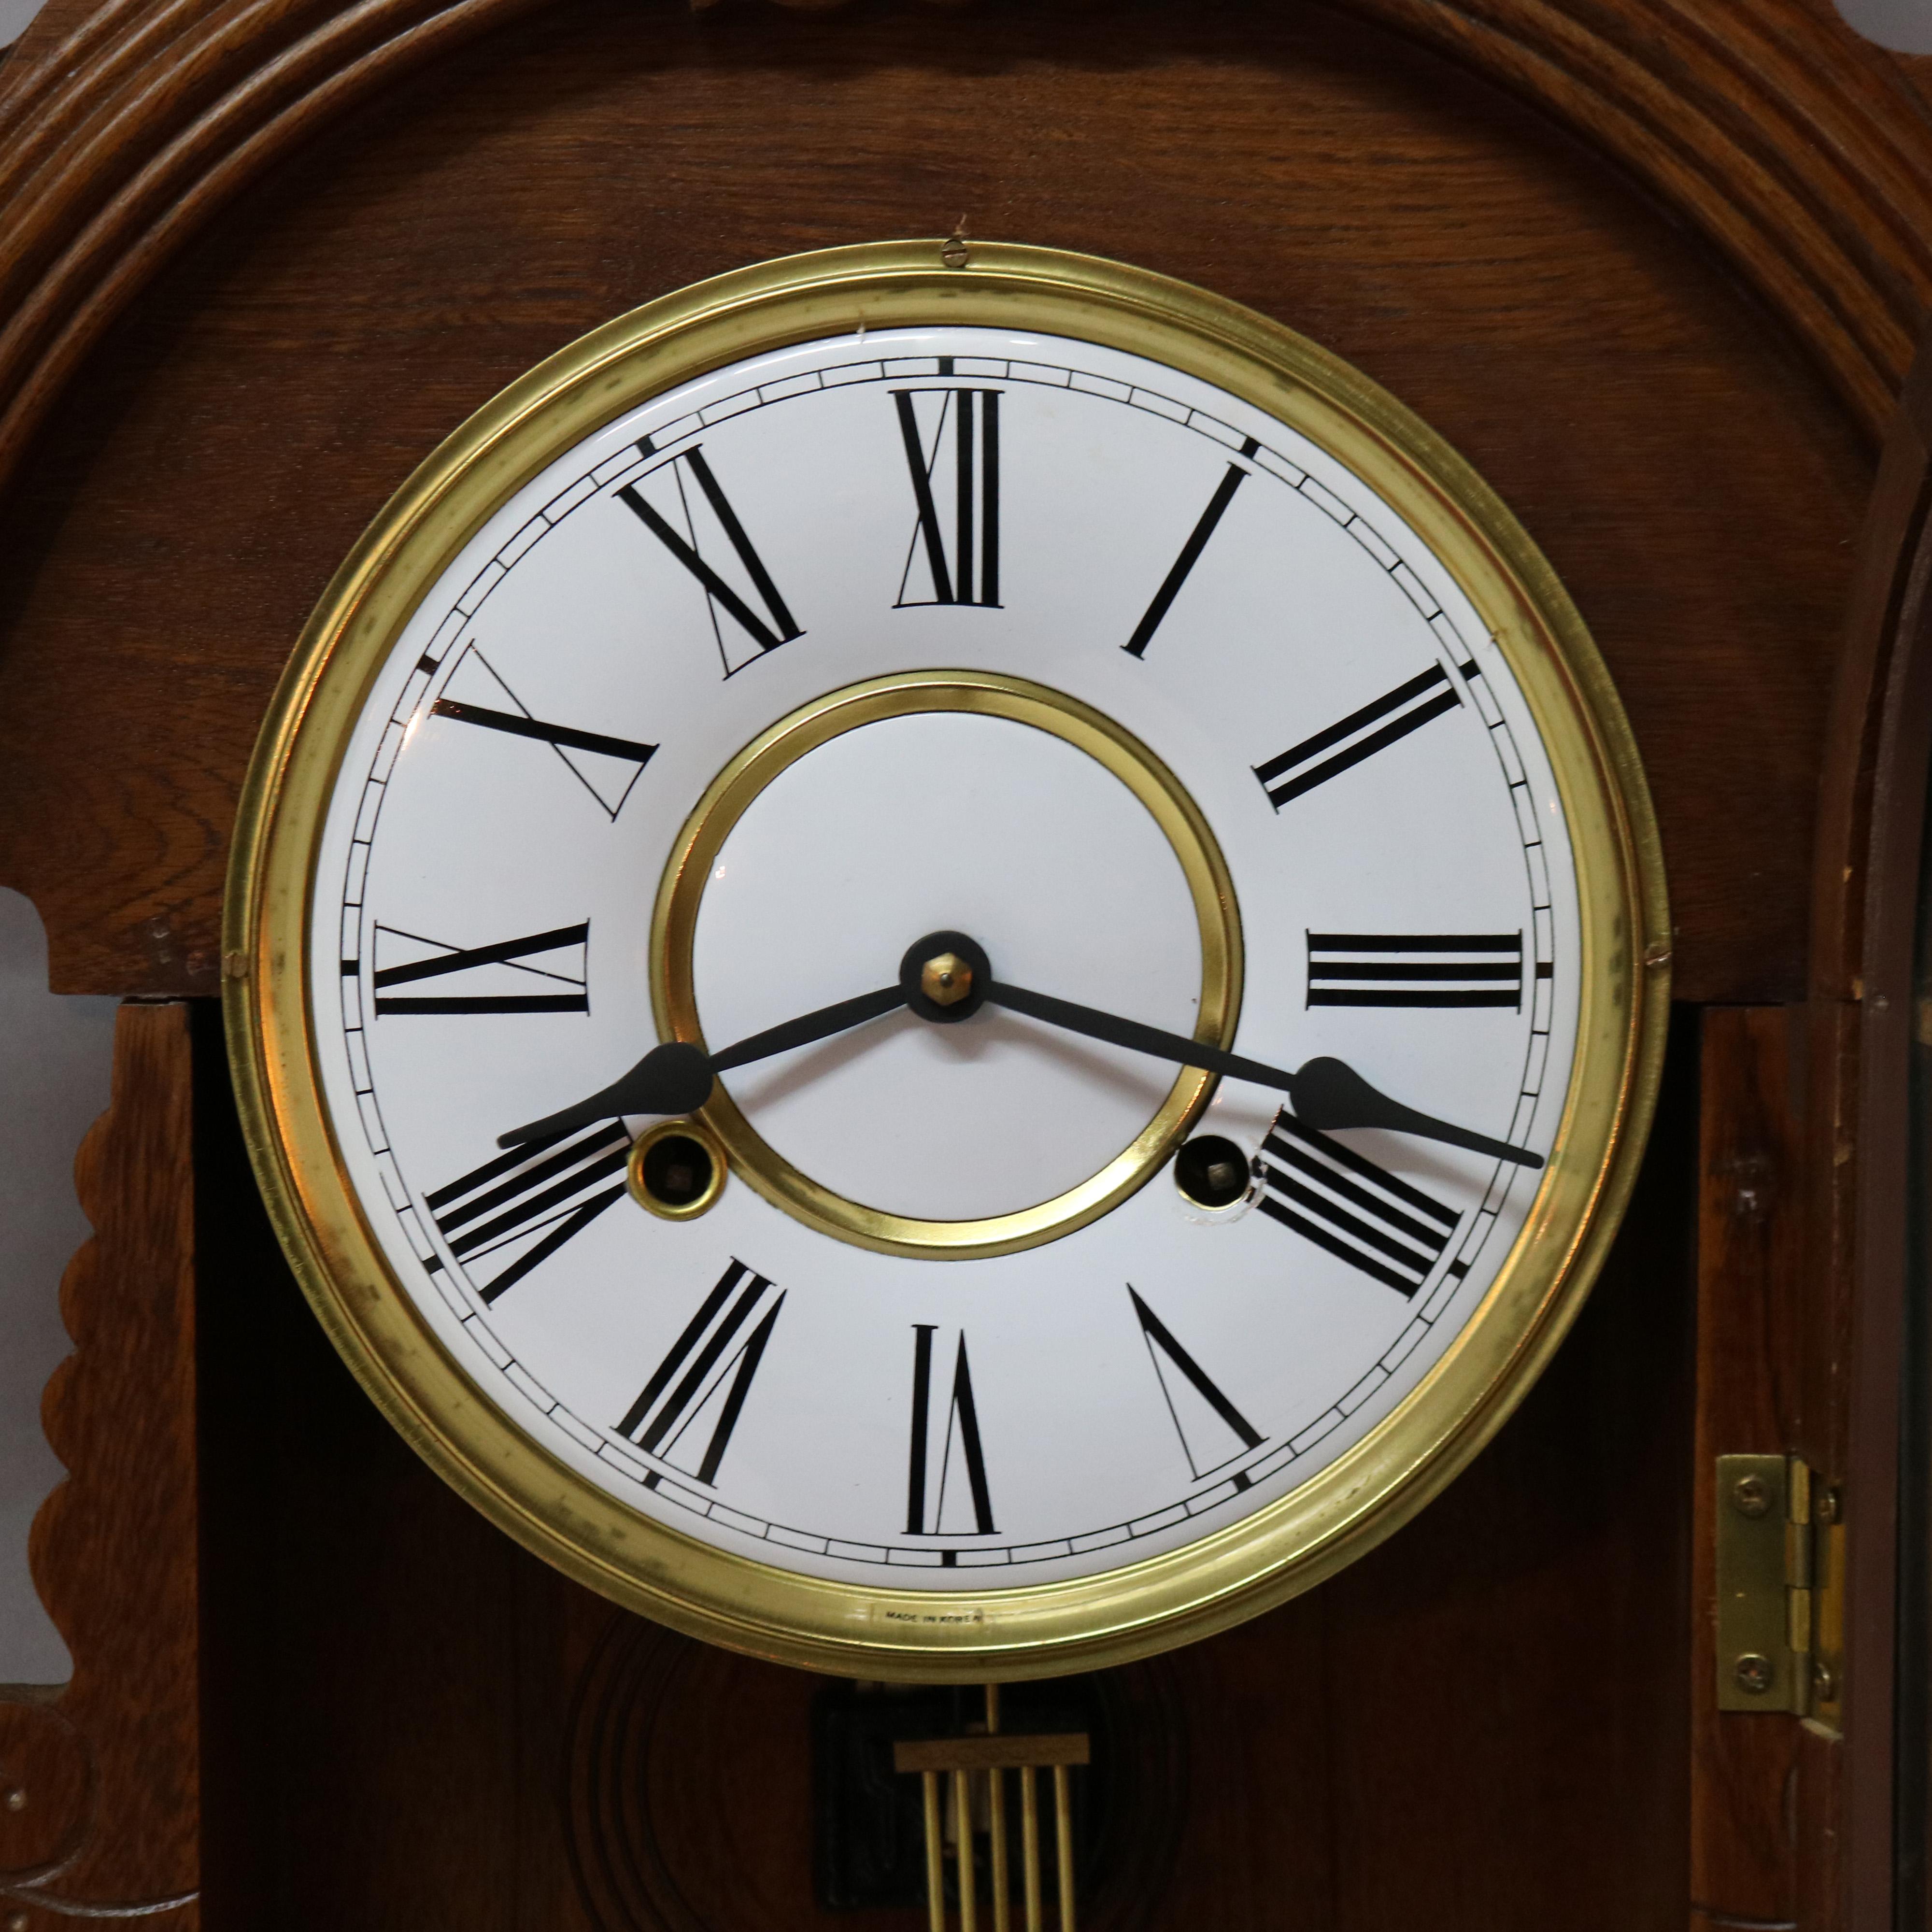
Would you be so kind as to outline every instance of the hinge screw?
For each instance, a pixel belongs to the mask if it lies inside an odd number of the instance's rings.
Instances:
[[[1739,1514],[1749,1518],[1760,1518],[1770,1512],[1772,1500],[1770,1488],[1762,1478],[1750,1474],[1738,1479],[1732,1491],[1732,1504]]]
[[[1815,1493],[1813,1503],[1813,1513],[1816,1520],[1821,1524],[1833,1524],[1839,1520],[1840,1506],[1840,1492],[1835,1488],[1823,1487]]]
[[[1748,1653],[1738,1657],[1734,1666],[1735,1679],[1743,1690],[1753,1694],[1762,1694],[1770,1689],[1773,1679],[1773,1667],[1768,1658],[1760,1654]]]
[[[1820,1699],[1827,1702],[1836,1701],[1838,1690],[1838,1673],[1830,1665],[1821,1660],[1814,1662],[1812,1673],[1814,1686]]]

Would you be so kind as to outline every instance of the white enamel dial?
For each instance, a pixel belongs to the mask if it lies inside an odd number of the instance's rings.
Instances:
[[[1333,1057],[1400,1104],[1544,1160],[1555,1151],[1576,1046],[1583,964],[1575,860],[1551,763],[1509,666],[1449,567],[1366,482],[1280,421],[1192,376],[1112,347],[985,326],[845,333],[757,355],[653,398],[551,461],[492,514],[418,604],[369,687],[329,793],[311,889],[308,990],[321,1092],[340,1161],[393,1279],[481,1397],[556,1461],[636,1514],[728,1552],[850,1586],[974,1593],[1100,1576],[1222,1532],[1310,1480],[1388,1416],[1455,1346],[1510,1256],[1543,1178],[1535,1166],[1389,1129],[1307,1130],[1281,1091],[1224,1078],[1186,1132],[1231,1142],[1252,1180],[1232,1205],[1190,1201],[1164,1158],[1106,1205],[998,1251],[857,1240],[734,1171],[709,1211],[681,1220],[646,1213],[625,1188],[634,1115],[506,1152],[499,1136],[596,1093],[666,1034],[653,998],[654,915],[694,808],[760,734],[842,692],[921,671],[1000,680],[1100,717],[1189,803],[1232,884],[1237,1054],[1286,1070]],[[1004,982],[1190,1036],[1214,970],[1195,888],[1206,860],[1078,736],[990,711],[910,706],[827,736],[754,790],[695,882],[688,993],[710,1049],[896,981],[905,948],[937,929],[970,934]],[[1075,1193],[1135,1145],[1184,1077],[1174,1064],[988,1005],[956,1026],[901,1011],[722,1076],[730,1100],[772,1159],[853,1206],[908,1222],[986,1223]]]

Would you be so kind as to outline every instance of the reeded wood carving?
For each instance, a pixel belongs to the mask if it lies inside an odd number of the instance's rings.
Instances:
[[[75,1659],[72,1682],[48,1702],[0,1704],[0,1921],[38,1930],[70,1919],[146,1918],[183,1932],[198,1924],[199,1754],[192,1123],[188,1008],[170,1004],[123,1006],[117,1028],[112,1105],[84,1141],[76,1165],[80,1202],[97,1232],[71,1263],[62,1285],[62,1311],[76,1348],[50,1381],[43,1408],[49,1439],[69,1472],[35,1518],[31,1556],[38,1589]]]
[[[1798,0],[1634,0],[1619,6],[1576,0],[1350,0],[1353,10],[1432,44],[1541,106],[1618,162],[1711,238],[1807,344],[1874,441],[1896,394],[1932,292],[1932,130],[1924,104],[1894,64],[1826,9]],[[536,4],[535,0],[52,0],[0,76],[0,480],[90,345],[134,294],[215,209],[311,133],[380,86]]]

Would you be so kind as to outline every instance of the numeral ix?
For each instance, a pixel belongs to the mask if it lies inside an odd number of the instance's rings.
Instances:
[[[371,977],[376,1015],[589,1013],[586,981],[589,923],[584,922],[480,947],[458,948],[378,922],[375,928],[376,968]],[[439,950],[424,958],[386,967],[379,963],[395,941]],[[394,988],[452,978],[466,991],[398,994]],[[520,988],[515,992],[478,990],[484,985],[510,985]],[[344,975],[359,970],[358,962],[344,961]]]
[[[1276,810],[1460,706],[1462,698],[1439,664],[1253,770]]]

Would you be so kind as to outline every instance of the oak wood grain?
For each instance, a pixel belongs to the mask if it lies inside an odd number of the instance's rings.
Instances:
[[[55,982],[67,990],[212,992],[228,829],[254,734],[287,651],[336,562],[416,461],[504,382],[575,334],[638,301],[754,257],[836,242],[945,228],[965,209],[980,230],[1132,257],[1250,302],[1359,362],[1449,436],[1498,486],[1547,550],[1596,630],[1635,722],[1663,819],[1685,998],[1773,998],[1800,986],[1820,731],[1853,533],[1870,475],[1856,430],[1792,344],[1610,170],[1506,97],[1396,38],[1326,14],[1135,9],[1114,18],[1102,44],[1090,16],[990,7],[965,16],[908,8],[820,19],[748,7],[704,15],[586,1],[475,46],[272,172],[141,298],[61,408],[0,522],[0,877],[33,896],[48,926]]]
[[[1796,1922],[1799,1855],[1794,1804],[1802,1754],[1799,1720],[1789,1715],[1719,1712],[1714,1702],[1716,1615],[1714,1460],[1721,1454],[1782,1454],[1798,1436],[1800,1394],[1792,1375],[1807,1348],[1803,1229],[1807,1202],[1802,1162],[1803,1016],[1796,1008],[1711,1008],[1702,1018],[1694,1507],[1690,1552],[1692,1628],[1689,1694],[1691,1717],[1690,1892],[1694,1926]]]

